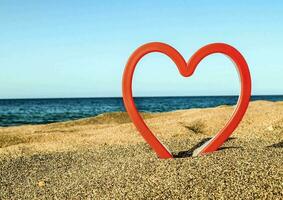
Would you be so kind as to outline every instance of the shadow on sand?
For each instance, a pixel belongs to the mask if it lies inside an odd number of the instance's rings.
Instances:
[[[283,148],[283,141],[278,142],[280,143],[276,143],[266,147],[270,148]]]
[[[181,151],[177,153],[173,154],[173,158],[183,158],[192,157],[194,150],[195,150],[201,146],[206,142],[210,140],[212,138],[205,138],[202,140],[197,144],[190,149],[185,151]],[[236,147],[232,146],[230,147],[220,147],[217,151],[223,150],[226,149],[231,149],[240,148],[242,147]],[[233,137],[232,137],[227,140],[227,141],[237,139]]]

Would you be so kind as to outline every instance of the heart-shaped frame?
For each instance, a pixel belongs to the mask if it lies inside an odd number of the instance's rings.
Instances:
[[[229,57],[234,63],[239,75],[241,84],[241,90],[237,105],[230,119],[225,125],[214,137],[199,148],[194,153],[194,155],[200,155],[215,151],[226,141],[236,128],[241,121],[248,107],[251,94],[251,77],[247,63],[239,51],[230,45],[222,43],[215,43],[207,45],[198,50],[190,59],[187,63],[179,52],[172,47],[164,43],[156,42],[152,42],[139,47],[130,57],[126,65],[123,76],[122,88],[124,104],[129,116],[138,130],[146,141],[157,154],[159,158],[173,158],[172,154],[165,147],[155,136],[150,130],[139,113],[135,105],[132,93],[132,83],[134,71],[138,62],[139,62],[142,57],[149,53],[155,52],[159,52],[164,54],[171,58],[178,68],[179,71],[182,76],[187,77],[191,76],[194,72],[198,64],[207,56],[216,53],[221,53]]]

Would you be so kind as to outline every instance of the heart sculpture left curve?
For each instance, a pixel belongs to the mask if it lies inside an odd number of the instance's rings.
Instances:
[[[173,60],[182,76],[187,77],[191,76],[194,72],[198,64],[207,56],[216,53],[221,53],[229,57],[234,63],[238,71],[241,83],[241,90],[237,105],[230,119],[225,125],[214,137],[199,148],[194,153],[194,155],[201,155],[215,151],[226,141],[236,128],[241,121],[248,107],[251,94],[251,78],[248,66],[244,58],[238,50],[228,44],[220,43],[215,43],[207,45],[198,50],[190,59],[187,63],[177,50],[167,44],[158,42],[152,42],[139,47],[130,57],[126,65],[123,77],[122,89],[123,91],[123,98],[124,104],[129,116],[138,130],[146,141],[157,154],[159,158],[173,158],[172,154],[165,147],[154,135],[150,130],[139,113],[135,105],[132,93],[132,81],[135,68],[137,64],[144,55],[153,52],[159,52],[165,54]]]

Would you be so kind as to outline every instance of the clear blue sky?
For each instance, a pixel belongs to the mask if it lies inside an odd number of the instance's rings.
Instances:
[[[139,46],[147,42],[158,41],[167,43],[175,47],[187,59],[199,48],[206,44],[214,42],[224,42],[232,45],[242,52],[250,66],[253,82],[253,94],[283,94],[283,5],[282,1],[229,1],[166,1],[162,0],[158,1],[66,1],[44,1],[2,0],[0,4],[0,98],[83,97],[112,96],[121,96],[121,82],[123,70],[126,62],[131,53]],[[136,70],[134,82],[134,95],[138,96],[183,95],[229,95],[238,94],[239,88],[237,73],[234,67],[226,57],[219,55],[209,57],[200,64],[193,77],[184,78],[179,75],[176,68],[168,58],[159,54],[151,54],[143,59]]]

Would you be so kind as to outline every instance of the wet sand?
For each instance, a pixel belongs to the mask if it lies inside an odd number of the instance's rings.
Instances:
[[[144,114],[147,123],[160,139],[175,155],[175,159],[160,160],[144,141],[134,127],[125,113],[110,113],[91,118],[74,121],[44,125],[34,125],[5,128],[0,128],[0,199],[164,199],[283,199],[283,102],[256,101],[251,103],[243,121],[228,141],[217,152],[199,157],[191,157],[192,151],[197,144],[210,138],[223,126],[232,113],[234,107],[224,105],[216,108],[183,110],[174,112],[151,114]]]

